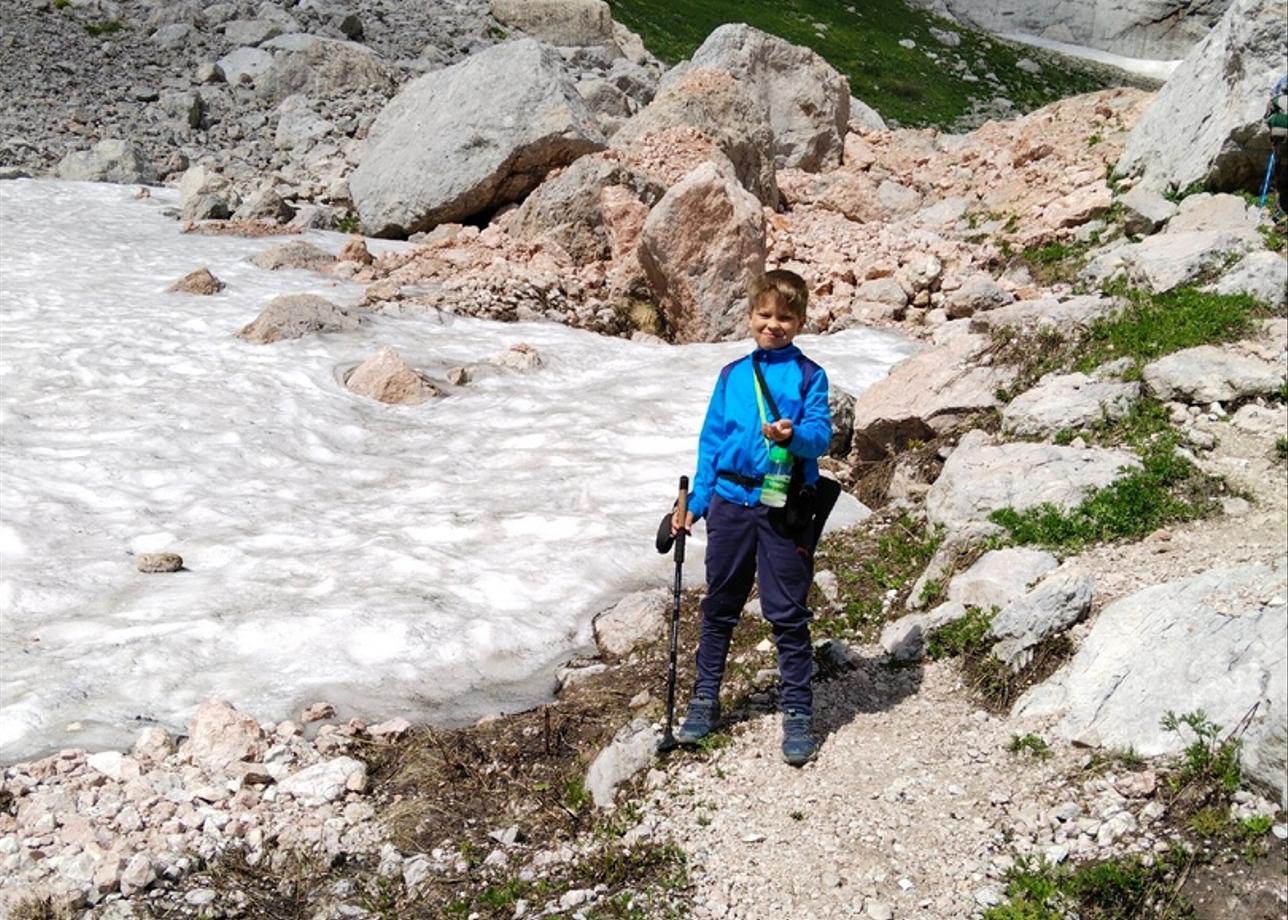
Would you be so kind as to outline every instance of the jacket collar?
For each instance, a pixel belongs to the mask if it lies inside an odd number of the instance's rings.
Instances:
[[[767,364],[780,363],[786,361],[794,361],[801,355],[801,351],[794,343],[783,348],[767,349],[755,348],[751,354],[752,360]]]

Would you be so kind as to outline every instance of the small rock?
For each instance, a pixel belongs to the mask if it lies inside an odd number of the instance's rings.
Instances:
[[[328,719],[334,718],[336,714],[334,706],[328,702],[322,701],[310,705],[304,709],[301,715],[301,722],[307,724]]]
[[[892,907],[884,902],[874,901],[868,901],[865,907],[866,915],[870,920],[893,920],[894,916],[894,912]]]
[[[165,552],[161,553],[140,553],[136,559],[136,567],[139,572],[148,574],[171,573],[183,570],[184,564],[182,557],[174,553]]]
[[[397,717],[371,726],[368,730],[370,735],[374,738],[381,741],[390,742],[403,739],[410,733],[412,726],[405,718]]]
[[[177,281],[166,290],[170,292],[185,293],[205,296],[212,295],[223,289],[226,285],[211,273],[208,268],[203,266],[189,273]]]

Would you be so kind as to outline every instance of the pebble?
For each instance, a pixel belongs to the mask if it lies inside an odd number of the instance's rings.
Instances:
[[[141,553],[136,558],[136,568],[140,573],[152,574],[173,573],[183,570],[184,562],[181,556],[175,553],[167,552],[159,553]]]

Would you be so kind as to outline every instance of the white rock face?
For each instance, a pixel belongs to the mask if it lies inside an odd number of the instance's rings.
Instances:
[[[598,754],[588,769],[585,782],[587,790],[591,793],[596,806],[604,807],[613,803],[617,786],[651,763],[655,755],[659,736],[650,723],[642,719],[636,719],[617,732],[612,743]]]
[[[1081,449],[1044,444],[1017,443],[993,445],[984,432],[972,431],[964,437],[946,462],[939,478],[927,493],[926,512],[930,522],[955,528],[969,521],[986,519],[994,510],[1010,506],[1018,511],[1048,503],[1064,509],[1074,508],[1093,490],[1109,485],[1128,469],[1140,466],[1137,459],[1131,452],[1096,448]]]
[[[637,254],[652,290],[677,341],[714,341],[742,335],[745,331],[746,293],[752,278],[763,270],[765,258],[765,217],[759,201],[735,179],[730,169],[706,161],[671,188],[647,216]]]
[[[77,151],[67,154],[58,165],[56,172],[59,178],[68,180],[119,183],[147,183],[156,181],[156,171],[139,148],[127,141],[116,139],[105,139],[97,143],[88,151]]]
[[[1029,331],[1052,329],[1065,332],[1072,326],[1087,328],[1098,318],[1109,314],[1120,308],[1114,299],[1098,295],[1079,295],[1062,300],[1055,297],[1018,301],[986,312],[973,314],[970,319],[970,332],[982,333],[1007,327]]]
[[[971,358],[989,345],[985,336],[961,335],[942,346],[909,358],[894,367],[886,377],[864,390],[856,399],[854,411],[852,458],[860,460],[882,459],[891,449],[903,449],[910,439],[927,440],[956,426],[965,415],[998,405],[996,391],[1013,381],[1014,371],[1007,367],[978,366],[971,363]]]
[[[395,86],[392,73],[384,62],[374,51],[358,43],[298,32],[270,39],[254,50],[268,49],[273,55],[270,66],[253,80],[257,94],[270,101],[280,101],[295,93],[306,93],[321,98],[347,90],[373,89],[386,90]]]
[[[1101,382],[1081,372],[1044,378],[1037,386],[1019,395],[1003,409],[1003,429],[1006,433],[1023,437],[1035,436],[1040,437],[1049,436],[1066,429],[1077,429],[1101,420],[1115,420],[1124,416],[1139,397],[1141,388],[1138,383]]]
[[[810,49],[793,44],[744,24],[725,24],[715,29],[687,63],[674,69],[665,76],[660,87],[663,91],[689,68],[708,68],[728,72],[767,108],[773,134],[773,151],[776,167],[817,171],[840,165],[850,112],[849,80]]]
[[[566,73],[556,51],[529,38],[489,48],[456,65],[411,81],[384,109],[371,128],[366,154],[349,180],[350,193],[366,230],[378,236],[405,236],[446,222],[457,221],[526,196],[550,170],[604,145],[597,121]]]
[[[1115,169],[1118,174],[1141,176],[1140,186],[1154,190],[1183,189],[1197,182],[1211,189],[1226,190],[1252,185],[1261,178],[1269,152],[1268,133],[1262,122],[1267,97],[1288,53],[1282,3],[1265,0],[1234,0],[1216,27],[1192,48],[1133,129]]]
[[[948,600],[975,607],[986,611],[994,607],[1001,608],[1023,595],[1033,583],[1058,567],[1058,560],[1050,553],[1029,548],[1008,548],[986,552],[969,568],[952,579],[948,588]]]
[[[1207,289],[1224,294],[1247,294],[1274,308],[1282,308],[1288,300],[1288,261],[1279,253],[1263,250],[1250,253]]]
[[[1282,365],[1236,351],[1228,347],[1205,345],[1173,353],[1147,365],[1143,372],[1145,383],[1152,394],[1165,401],[1176,400],[1201,405],[1275,393],[1283,386],[1285,375]]]
[[[283,780],[277,787],[280,793],[289,794],[302,803],[308,805],[319,805],[342,799],[347,791],[360,792],[365,791],[367,782],[366,764],[354,758],[342,756],[309,767]]]
[[[1131,57],[1168,60],[1181,57],[1213,27],[1230,0],[1085,0],[1078,2],[1055,0],[922,0],[924,5],[981,29],[1003,33],[1020,32],[1066,43],[1084,45]]]
[[[1027,664],[1031,656],[1030,650],[1044,639],[1066,629],[1086,616],[1090,610],[1095,586],[1094,578],[1088,573],[1072,566],[1066,566],[1043,580],[1030,591],[1005,606],[992,621],[989,635],[999,640],[992,650],[992,655],[1017,669]]]
[[[1210,719],[1230,731],[1257,706],[1243,740],[1240,759],[1247,774],[1285,801],[1285,762],[1288,757],[1286,690],[1288,679],[1288,634],[1285,630],[1288,565],[1250,564],[1211,570],[1200,575],[1144,589],[1103,609],[1075,657],[1049,680],[1031,690],[1017,702],[1014,714],[1023,718],[1060,715],[1057,731],[1064,737],[1121,749],[1130,746],[1147,757],[1180,750],[1194,738],[1165,732],[1159,722],[1169,709],[1181,715],[1201,708]]]
[[[614,38],[613,22],[609,5],[601,0],[491,0],[490,9],[493,16],[504,25],[520,30],[529,36],[555,45],[570,46],[601,45],[610,44]]]
[[[1132,285],[1147,286],[1155,293],[1162,293],[1199,280],[1203,276],[1228,264],[1228,260],[1260,247],[1260,242],[1241,231],[1219,230],[1195,230],[1181,232],[1156,234],[1136,243],[1126,243],[1096,257],[1081,271],[1080,278],[1098,283],[1123,275]]]
[[[1129,234],[1152,234],[1178,212],[1178,206],[1157,193],[1139,186],[1133,188],[1123,195],[1120,200],[1123,207],[1123,227]]]
[[[601,651],[612,656],[627,655],[642,643],[663,634],[670,605],[670,597],[664,589],[629,594],[612,607],[596,615],[592,624],[596,642]]]

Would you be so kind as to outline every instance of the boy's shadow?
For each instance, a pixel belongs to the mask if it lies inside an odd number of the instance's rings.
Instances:
[[[822,747],[830,736],[854,720],[858,715],[887,711],[919,691],[924,677],[924,667],[920,662],[898,663],[885,654],[866,658],[852,652],[847,658],[820,653],[816,648],[814,686],[814,735]],[[749,693],[728,710],[720,727],[727,730],[736,724],[780,711],[777,681],[773,687]]]

